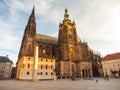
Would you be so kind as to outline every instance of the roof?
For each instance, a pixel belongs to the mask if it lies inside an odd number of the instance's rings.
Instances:
[[[12,64],[12,62],[8,57],[4,56],[0,56],[0,62],[11,62]]]
[[[111,60],[120,59],[120,52],[117,53],[109,54],[102,58],[102,62],[103,61]]]
[[[50,56],[45,53],[44,53],[41,51],[39,51],[39,57],[42,58],[47,58],[52,59],[54,58]]]
[[[36,34],[36,39],[40,39],[49,40],[58,41],[58,38],[46,35],[40,34]]]

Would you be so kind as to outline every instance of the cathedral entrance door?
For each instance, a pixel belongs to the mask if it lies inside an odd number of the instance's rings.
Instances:
[[[82,70],[82,75],[83,79],[85,77],[85,73],[83,68]]]

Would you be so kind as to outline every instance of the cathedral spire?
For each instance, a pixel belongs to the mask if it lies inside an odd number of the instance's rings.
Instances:
[[[65,8],[64,20],[65,21],[70,21],[69,18],[69,16],[67,8]]]
[[[35,23],[36,23],[35,18],[35,7],[34,5],[30,16],[29,19],[28,23],[34,22]]]
[[[34,9],[35,7],[34,5],[32,11],[31,16],[35,17]]]

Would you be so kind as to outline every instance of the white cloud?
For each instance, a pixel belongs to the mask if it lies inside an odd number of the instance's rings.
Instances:
[[[79,18],[81,19],[77,19],[77,25],[78,35],[82,37],[82,39],[86,39],[88,42],[88,43],[92,49],[100,51],[102,55],[105,55],[109,53],[116,52],[120,51],[119,45],[120,45],[118,38],[120,38],[119,34],[120,32],[120,24],[119,26],[120,20],[120,1],[109,0],[103,1],[104,0],[96,2],[95,0],[91,0],[94,2],[90,2],[89,6],[88,4],[88,9],[85,14],[86,15],[81,15],[83,16]],[[80,25],[78,24],[79,22],[80,24]]]

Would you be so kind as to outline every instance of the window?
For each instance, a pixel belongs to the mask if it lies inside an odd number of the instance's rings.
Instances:
[[[43,75],[42,71],[40,74]]]
[[[28,68],[30,68],[30,64],[28,64]]]
[[[47,71],[45,74],[48,75]]]
[[[48,61],[46,58],[46,63]]]
[[[32,51],[31,50],[31,44],[29,44],[28,47],[28,52]]]
[[[36,74],[39,75],[39,72]]]
[[[53,60],[50,61],[53,62]]]
[[[30,58],[27,59],[30,60]]]
[[[41,65],[41,69],[43,69],[43,65]]]
[[[70,56],[73,57],[73,47],[70,47]]]
[[[31,73],[27,72],[27,76],[28,75]]]
[[[52,71],[51,74],[52,75],[53,75]]]

